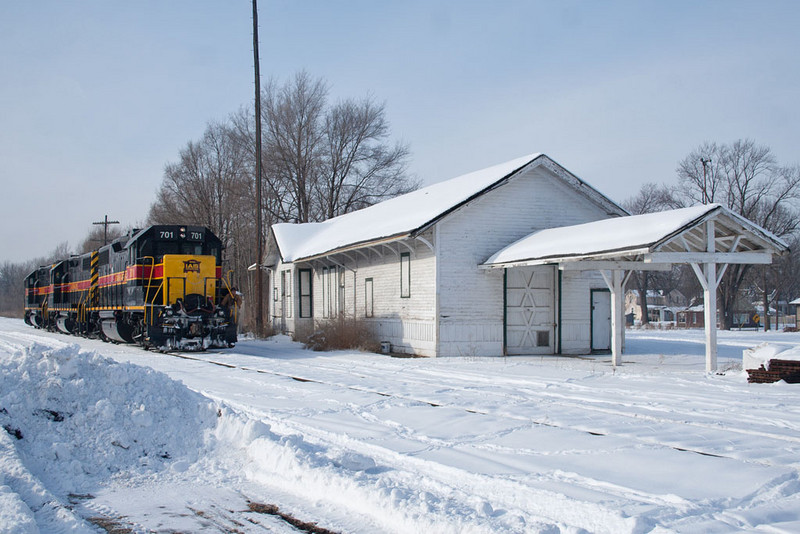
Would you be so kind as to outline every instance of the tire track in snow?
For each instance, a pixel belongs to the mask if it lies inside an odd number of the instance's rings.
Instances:
[[[572,472],[536,473],[537,485],[549,487],[555,484],[562,489],[555,493],[510,479],[499,479],[494,476],[466,472],[458,468],[423,459],[415,458],[380,447],[365,446],[363,442],[356,439],[347,440],[345,435],[325,431],[312,425],[280,419],[279,424],[285,425],[306,436],[314,436],[325,444],[339,444],[375,458],[397,469],[408,469],[402,465],[412,461],[416,467],[415,472],[423,472],[436,478],[440,484],[452,485],[452,480],[460,481],[448,491],[459,491],[466,487],[476,495],[485,495],[494,504],[505,507],[509,510],[532,511],[554,521],[572,521],[565,518],[563,496],[569,494],[575,507],[585,513],[598,514],[597,503],[583,500],[575,495],[588,492],[603,496],[601,502],[611,510],[627,510],[633,517],[642,514],[641,520],[712,516],[719,512],[714,506],[698,503],[670,494],[653,493]],[[308,383],[340,388],[423,404],[436,408],[440,406],[459,410],[474,415],[500,417],[548,427],[600,436],[613,434],[597,433],[567,425],[560,425],[512,415],[478,410],[453,404],[433,402],[415,397],[330,381],[326,381],[290,373],[222,362],[215,359],[182,355],[178,356],[232,369],[290,379],[298,383],[298,391],[302,391],[302,384]],[[637,441],[674,450],[724,458],[734,461],[748,461],[739,458],[639,439],[633,436]],[[435,441],[406,427],[396,431],[421,444],[431,444]],[[376,418],[365,421],[386,426],[387,421]],[[513,500],[496,499],[500,495],[517,495]],[[537,503],[546,503],[554,512],[539,508]],[[253,413],[258,417],[270,419],[267,413]],[[441,448],[449,448],[449,444],[441,442]],[[771,465],[767,462],[752,461],[762,465]],[[466,482],[465,477],[476,481]],[[242,406],[243,411],[248,411],[247,406]],[[606,517],[606,522],[616,519]],[[480,444],[469,445],[480,448]]]
[[[612,435],[636,440],[642,444],[656,445],[682,452],[686,452],[767,466],[776,465],[767,459],[744,458],[722,453],[716,450],[670,443],[653,438],[649,439],[641,437],[641,426],[636,426],[636,432],[621,433],[587,425],[583,428],[573,425],[560,423],[551,419],[539,419],[497,411],[491,411],[472,406],[466,406],[418,396],[404,395],[382,391],[378,389],[314,378],[281,371],[231,364],[212,359],[171,352],[172,356],[211,364],[227,368],[294,379],[298,382],[309,382],[413,402],[423,403],[433,407],[444,406],[473,414],[496,417],[578,432],[596,436]],[[612,405],[611,401],[571,397],[565,394],[554,392],[544,394],[527,388],[528,396],[517,394],[504,390],[500,393],[482,391],[481,393],[495,395],[507,402],[511,398],[518,401],[531,401],[531,399],[545,397],[558,400],[560,407],[568,406],[578,411],[590,411],[601,414],[660,424],[695,427],[720,433],[732,432],[751,437],[767,438],[790,443],[800,443],[800,436],[792,436],[756,430],[724,426],[719,423],[705,423],[684,419],[680,420],[635,412],[630,412],[596,405],[600,403]],[[449,385],[450,389],[471,392],[471,388]],[[327,367],[325,373],[335,372],[346,374],[339,369]],[[595,418],[586,416],[590,422]],[[370,378],[362,373],[361,378]],[[670,435],[681,434],[670,431]]]

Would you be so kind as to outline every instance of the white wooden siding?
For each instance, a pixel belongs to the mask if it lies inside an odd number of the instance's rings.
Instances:
[[[440,298],[439,302],[440,336],[439,354],[445,356],[472,354],[479,356],[499,356],[503,354],[503,274],[501,270],[482,270],[477,266],[499,249],[539,229],[583,223],[602,219],[608,216],[602,209],[554,176],[548,169],[537,167],[516,177],[509,183],[483,195],[439,222]],[[583,330],[583,326],[571,321],[564,329],[563,336],[569,328],[570,348],[575,347],[583,336],[572,329]],[[589,350],[588,292],[582,309],[586,312],[584,350]],[[579,315],[578,309],[569,309],[567,316]]]
[[[561,318],[561,352],[565,354],[585,354],[590,352],[591,296],[591,289],[603,289],[607,287],[598,271],[564,271],[562,275]]]
[[[367,322],[372,326],[379,341],[390,341],[394,351],[434,357],[436,344],[435,311],[435,256],[428,246],[416,240],[408,240],[408,245],[412,248],[393,243],[370,249],[366,248],[357,253],[340,254],[295,265],[300,269],[312,268],[313,321],[294,318],[291,322],[294,327],[306,324],[310,327],[317,322],[330,320],[342,314],[346,317],[356,317]],[[400,258],[402,253],[409,253],[410,297],[401,297],[401,271]],[[366,282],[368,278],[372,278],[372,318],[366,317]],[[432,232],[425,238],[430,242],[434,241]]]

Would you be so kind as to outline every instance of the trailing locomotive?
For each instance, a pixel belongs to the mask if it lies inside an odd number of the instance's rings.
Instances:
[[[237,291],[231,287],[222,275],[222,245],[220,239],[204,227],[169,225],[157,225],[141,230],[135,230],[94,251],[57,262],[34,271],[25,278],[25,322],[35,327],[118,342],[137,343],[143,347],[164,350],[203,350],[209,348],[232,347],[237,340],[237,315],[241,300]]]

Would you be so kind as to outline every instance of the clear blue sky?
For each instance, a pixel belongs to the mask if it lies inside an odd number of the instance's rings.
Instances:
[[[319,1],[259,0],[262,79],[285,80],[301,69],[329,80],[332,98],[371,96],[386,103],[394,138],[411,145],[411,172],[428,184],[533,152],[546,153],[615,200],[623,201],[647,181],[674,182],[676,163],[700,142],[752,138],[771,147],[782,163],[800,163],[800,64],[800,1],[464,1]],[[142,223],[161,181],[163,169],[187,142],[200,137],[208,121],[224,118],[253,99],[251,8],[250,0],[4,1],[0,1],[0,176],[5,198],[0,216],[0,260],[19,261],[46,254],[62,241],[76,247],[95,222],[106,214],[126,225]]]

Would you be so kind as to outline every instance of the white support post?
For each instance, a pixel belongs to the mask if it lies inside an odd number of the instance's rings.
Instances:
[[[620,366],[622,362],[622,356],[624,333],[624,317],[622,288],[623,286],[623,271],[619,270],[614,270],[607,273],[601,270],[601,274],[610,290],[611,294],[611,316],[612,338],[611,342],[612,356],[612,366]]]
[[[717,292],[718,280],[716,270],[717,264],[712,262],[704,265],[704,273],[706,281],[704,285],[704,313],[706,341],[706,372],[712,372],[717,370]],[[707,238],[707,252],[711,253],[715,253],[715,224],[713,220],[708,220],[706,230]]]

